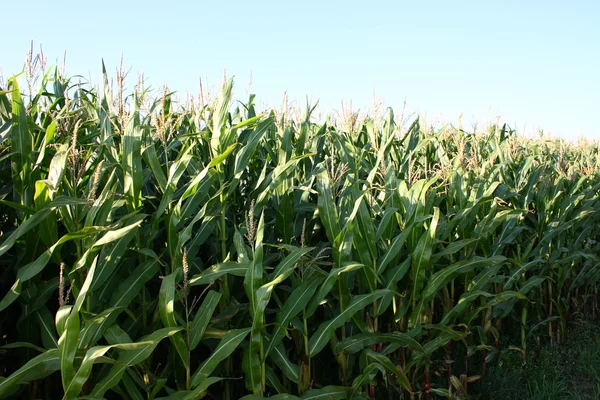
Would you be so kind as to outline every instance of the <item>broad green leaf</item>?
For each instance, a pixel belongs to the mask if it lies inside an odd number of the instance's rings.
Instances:
[[[383,274],[385,272],[386,268],[397,256],[400,252],[406,240],[411,232],[412,224],[406,228],[398,235],[394,239],[391,244],[388,251],[384,255],[378,262],[377,271],[379,275]]]
[[[127,197],[128,208],[131,212],[141,207],[142,202],[141,195],[143,180],[143,173],[141,149],[142,130],[140,120],[139,100],[137,95],[134,95],[128,123],[123,136],[122,157],[121,161],[123,168],[124,174],[123,178],[124,182],[124,191]]]
[[[315,356],[317,354],[326,346],[335,330],[340,327],[351,318],[356,313],[380,298],[389,291],[384,289],[380,289],[368,294],[355,296],[348,304],[345,309],[332,319],[324,322],[320,324],[317,330],[310,339],[309,344],[309,353],[311,357]]]
[[[93,346],[103,335],[106,329],[114,324],[115,320],[124,309],[121,307],[112,307],[103,311],[86,322],[86,323],[80,334],[80,339],[78,347],[80,349],[86,349],[90,346]]]
[[[67,320],[71,312],[72,306],[70,305],[64,305],[60,307],[55,316],[55,325],[59,338],[63,334],[65,329]]]
[[[300,400],[300,398],[296,396],[288,394],[277,394],[277,395],[266,397],[261,396],[257,395],[248,395],[241,398],[240,400],[264,400],[268,399],[279,400]]]
[[[17,273],[17,279],[9,291],[0,302],[0,311],[4,310],[18,298],[21,292],[22,284],[33,278],[42,272],[50,260],[55,250],[68,241],[73,240],[82,239],[98,233],[102,230],[93,227],[89,227],[77,232],[64,235],[52,246],[44,252],[34,261],[20,268]]]
[[[382,354],[368,349],[364,351],[368,360],[372,360],[385,368],[387,372],[393,374],[396,378],[398,385],[399,386],[410,392],[412,389],[411,384],[409,380],[402,369],[396,366],[389,358]]]
[[[363,386],[371,383],[379,371],[384,375],[386,371],[384,367],[377,363],[371,363],[363,369],[362,374],[355,378],[352,384],[352,388],[349,395],[349,399],[354,399],[361,391]]]
[[[98,258],[96,257],[89,270],[80,291],[76,298],[75,303],[71,309],[66,321],[64,330],[59,339],[58,345],[58,349],[60,360],[60,365],[63,387],[66,390],[75,376],[74,360],[80,333],[80,319],[79,314],[93,281]]]
[[[152,171],[153,175],[157,182],[160,188],[162,193],[166,192],[167,180],[158,158],[154,144],[151,144],[142,150],[142,155],[144,159]]]
[[[295,267],[295,266],[304,255],[310,252],[315,248],[312,247],[300,247],[295,249],[279,263],[272,275],[271,279],[274,280],[279,276],[286,273],[290,269]]]
[[[18,239],[31,230],[47,218],[48,215],[57,208],[62,206],[69,205],[88,204],[87,200],[80,199],[61,196],[56,198],[49,204],[22,223],[14,230],[0,246],[0,257],[10,249]]]
[[[411,263],[411,258],[407,258],[405,261],[400,264],[389,269],[386,274],[386,284],[385,282],[386,289],[393,291],[397,289],[397,284],[406,274],[409,271]],[[391,303],[394,295],[393,293],[383,295],[382,300],[378,302],[377,309],[377,315],[383,314],[387,309]]]
[[[111,367],[107,376],[95,385],[91,394],[92,396],[103,397],[105,392],[119,383],[123,374],[127,368],[138,364],[147,359],[152,353],[160,341],[175,334],[181,330],[181,328],[162,328],[140,339],[140,345],[134,348],[119,351],[119,355],[116,364]]]
[[[24,342],[14,342],[1,346],[0,347],[2,349],[27,348],[32,349],[41,353],[45,353],[47,350],[45,349],[30,343]]]
[[[271,357],[279,369],[290,381],[294,383],[298,383],[300,378],[300,367],[294,363],[290,360],[282,343],[279,344],[279,345],[272,347]]]
[[[194,374],[192,378],[192,387],[196,387],[209,377],[209,376],[216,368],[220,362],[221,362],[231,355],[248,334],[250,332],[250,328],[245,329],[238,329],[230,330],[221,340],[217,347],[212,353],[200,366]]]
[[[83,268],[87,263],[88,257],[95,253],[98,248],[116,241],[127,235],[132,231],[138,229],[146,215],[144,214],[140,214],[131,219],[134,222],[128,221],[126,222],[131,222],[130,224],[118,229],[111,230],[107,232],[99,239],[92,244],[75,264],[70,274],[70,275]],[[102,272],[104,265],[100,269]],[[125,251],[122,247],[121,250]],[[115,267],[112,264],[111,267]]]
[[[213,385],[213,384],[221,381],[225,378],[215,377],[210,377],[204,380],[203,380],[201,384],[192,391],[182,391],[176,392],[169,396],[165,397],[161,397],[156,400],[196,400],[204,397],[204,395],[209,386]]]
[[[411,298],[413,302],[420,299],[420,292],[426,280],[426,271],[429,267],[430,260],[433,250],[433,246],[440,214],[438,208],[435,208],[433,216],[428,229],[421,237],[413,253],[411,259],[412,283]]]
[[[264,213],[262,213],[258,223],[254,247],[255,247],[253,259],[246,271],[244,278],[244,288],[249,301],[251,315],[254,319],[254,313],[257,308],[256,292],[263,283],[263,276],[264,272],[263,265],[263,256],[264,252],[263,248],[264,220]]]
[[[301,400],[343,400],[348,399],[351,388],[347,387],[337,386],[326,386],[320,389],[313,389],[306,392],[301,396]]]
[[[48,174],[48,178],[43,181],[48,187],[52,192],[56,192],[59,188],[59,184],[63,178],[65,170],[66,162],[68,155],[68,145],[64,143],[58,146],[58,148],[50,164]]]
[[[334,243],[335,239],[340,234],[339,217],[333,194],[331,191],[330,182],[327,172],[321,172],[317,178],[317,189],[319,193],[318,202],[319,216],[325,227],[326,233],[331,243]]]
[[[264,355],[268,356],[271,352],[281,341],[285,335],[285,331],[290,323],[291,319],[300,313],[308,303],[309,299],[313,296],[321,280],[319,279],[311,279],[295,289],[286,301],[277,315],[277,322],[273,331],[272,337],[266,350]]]
[[[41,379],[60,369],[60,361],[58,351],[58,349],[51,349],[33,358],[8,377],[0,382],[0,397],[10,393],[17,385],[36,380]]]
[[[200,306],[191,324],[189,336],[190,338],[190,351],[195,349],[199,343],[203,335],[218,304],[221,297],[220,293],[210,290]]]
[[[429,280],[427,285],[421,295],[424,302],[429,301],[435,297],[435,295],[453,279],[460,275],[471,271],[477,268],[490,268],[505,261],[505,257],[501,256],[492,256],[494,257],[485,258],[477,257],[471,260],[461,261],[445,268],[433,274]]]
[[[209,284],[223,276],[229,274],[233,276],[244,276],[250,266],[250,262],[245,263],[229,262],[226,262],[217,264],[192,277],[189,284],[192,286]]]
[[[369,346],[381,343],[388,343],[410,348],[412,350],[421,351],[421,345],[412,337],[404,333],[398,332],[390,332],[388,333],[363,333],[351,336],[339,342],[335,348],[335,352],[338,353],[344,352],[350,354],[356,353]]]
[[[92,286],[92,290],[96,290],[101,287],[112,274],[114,272],[126,251],[130,248],[130,243],[144,219],[144,215],[136,215],[129,221],[131,229],[126,229],[125,235],[103,246],[100,252],[100,260],[99,260],[101,267],[98,272],[98,274]]]
[[[161,319],[165,328],[175,328],[179,326],[175,315],[175,285],[178,272],[177,270],[171,274],[163,278],[159,294],[159,307]],[[172,344],[173,344],[183,363],[186,368],[190,368],[190,360],[187,346],[181,334],[177,333],[169,337]]]
[[[220,151],[223,145],[227,146],[228,144],[222,142],[222,137],[225,133],[225,127],[227,119],[227,112],[231,99],[233,82],[231,78],[224,86],[221,94],[218,99],[214,109],[214,114],[212,118],[211,134],[210,143],[213,155],[219,154]]]
[[[106,284],[102,291],[112,291],[112,294],[109,303],[112,307],[127,307],[130,303],[139,293],[147,282],[154,277],[158,270],[158,262],[155,260],[151,260],[144,262],[134,269],[132,271],[126,279],[120,283],[116,289]]]
[[[332,269],[326,279],[319,289],[316,295],[312,298],[310,302],[306,308],[306,316],[309,317],[313,315],[317,308],[325,298],[330,291],[331,291],[338,279],[342,274],[357,270],[365,266],[361,264],[354,263],[341,267]]]
[[[40,329],[41,333],[42,342],[47,349],[52,349],[58,347],[58,341],[55,327],[53,323],[53,319],[51,314],[47,307],[42,307],[34,312],[36,317],[39,322]]]
[[[272,126],[273,122],[271,118],[267,118],[259,123],[257,127],[253,131],[251,137],[240,151],[236,155],[234,171],[234,176],[229,190],[229,194],[233,193],[242,174],[247,168],[251,158],[255,153],[258,146],[266,131]]]
[[[29,129],[27,112],[21,95],[17,79],[14,77],[9,80],[12,85],[12,125],[10,130],[11,148],[11,160],[12,180],[14,187],[15,196],[20,204],[27,206],[31,205],[33,200],[32,158],[33,154],[33,138]]]

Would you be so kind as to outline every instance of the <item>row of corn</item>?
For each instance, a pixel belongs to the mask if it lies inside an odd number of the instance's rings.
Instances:
[[[227,81],[212,101],[178,104],[168,91],[154,99],[141,89],[129,96],[112,90],[105,71],[103,89],[96,90],[50,71],[42,77],[38,92],[23,94],[16,77],[0,90],[0,326],[0,398],[129,399],[365,399],[468,398],[469,387],[485,377],[486,366],[517,352],[524,356],[541,343],[563,342],[570,319],[595,317],[598,310],[599,146],[520,138],[506,126],[494,125],[484,132],[471,133],[449,126],[437,129],[397,123],[391,109],[382,117],[318,123],[310,106],[300,115],[285,111],[258,113],[253,95],[246,103],[232,101],[232,81]]]

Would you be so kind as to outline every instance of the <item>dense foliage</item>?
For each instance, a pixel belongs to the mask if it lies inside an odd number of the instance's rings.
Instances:
[[[532,340],[564,341],[567,323],[577,313],[591,317],[598,311],[599,146],[570,146],[558,141],[524,140],[505,126],[491,126],[486,132],[470,133],[451,127],[422,129],[418,120],[404,130],[389,109],[383,118],[316,123],[310,107],[300,119],[281,112],[257,113],[252,95],[246,104],[232,102],[232,81],[227,81],[214,101],[177,106],[167,91],[153,102],[145,91],[128,96],[110,90],[106,73],[103,91],[76,84],[54,72],[44,75],[38,93],[22,93],[15,78],[0,93],[0,271],[0,328],[2,335],[0,398],[95,398],[167,399],[227,398],[329,399],[467,397],[467,386],[485,374],[486,364],[516,350],[525,355]]]

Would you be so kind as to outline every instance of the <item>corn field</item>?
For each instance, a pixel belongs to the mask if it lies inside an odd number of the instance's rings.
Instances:
[[[591,144],[576,146],[557,141],[524,139],[505,125],[493,125],[484,132],[469,133],[455,127],[425,128],[416,120],[404,130],[390,109],[381,117],[317,123],[310,106],[299,116],[273,111],[258,113],[253,94],[246,103],[232,101],[232,80],[210,101],[179,106],[170,92],[151,100],[143,90],[128,95],[111,90],[106,70],[102,90],[77,84],[51,69],[32,93],[25,94],[14,77],[0,91],[0,266],[1,398],[88,399],[395,399],[468,398],[469,386],[485,378],[486,366],[516,352],[524,356],[542,343],[561,343],[572,318],[594,319],[598,311],[600,147]]]

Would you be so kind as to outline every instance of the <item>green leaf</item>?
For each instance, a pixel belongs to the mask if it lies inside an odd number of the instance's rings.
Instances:
[[[102,247],[100,254],[100,258],[99,262],[101,267],[91,289],[94,290],[99,289],[114,272],[126,251],[130,248],[129,244],[137,232],[139,227],[143,221],[145,215],[137,215],[128,221],[129,225],[122,229],[125,229],[125,235]]]
[[[142,223],[145,216],[145,214],[140,214],[135,216],[130,220],[126,221],[130,224],[118,229],[110,230],[104,234],[101,238],[94,242],[91,247],[87,250],[75,264],[69,275],[85,267],[88,257],[96,252],[100,248],[105,245],[109,244],[120,239],[129,234],[132,230],[137,230]],[[100,270],[101,272],[104,268],[104,264]],[[122,247],[121,250],[125,251]]]
[[[47,349],[57,348],[58,344],[55,327],[53,323],[53,319],[51,314],[47,307],[45,306],[34,312],[39,322],[40,329],[41,333],[42,342]]]
[[[256,293],[258,289],[263,283],[263,276],[264,272],[263,267],[263,245],[262,241],[264,232],[264,214],[262,212],[257,228],[255,243],[254,257],[246,271],[243,284],[244,284],[244,288],[250,304],[250,309],[252,317],[254,318],[254,313],[257,308],[257,304]]]
[[[73,379],[65,391],[64,400],[74,398],[81,392],[83,387],[90,375],[93,364],[109,350],[114,348],[131,352],[136,352],[138,361],[140,357],[139,355],[145,353],[150,345],[152,349],[157,345],[160,340],[160,335],[171,335],[175,334],[177,330],[163,331],[158,334],[154,333],[157,338],[153,340],[147,340],[135,343],[120,343],[103,346],[96,346],[91,348],[87,351],[79,368]],[[117,363],[115,366],[120,367]]]
[[[367,246],[372,260],[375,260],[377,256],[376,239],[375,229],[372,216],[371,215],[368,207],[363,200],[364,198],[361,197],[359,209],[357,214],[358,228],[361,234],[365,241],[366,246]]]
[[[397,284],[406,274],[409,270],[411,263],[411,258],[407,258],[404,262],[388,270],[386,274],[386,289],[393,291],[397,289]],[[380,315],[384,313],[392,302],[393,293],[383,295],[382,300],[377,303],[377,311],[376,315]]]
[[[59,185],[62,180],[63,179],[66,165],[66,161],[69,153],[69,148],[67,144],[63,142],[58,148],[50,164],[48,174],[48,178],[41,182],[44,182],[52,192],[56,192],[59,188]]]
[[[200,306],[192,322],[190,329],[190,351],[195,349],[199,343],[208,325],[221,297],[220,293],[213,291],[209,291],[206,297]]]
[[[85,326],[81,332],[78,348],[81,349],[86,349],[90,346],[95,344],[103,335],[105,330],[109,327],[114,324],[115,320],[124,309],[121,307],[112,307],[103,311],[86,322]]]
[[[460,275],[471,271],[477,268],[483,268],[492,267],[505,261],[505,257],[501,256],[494,256],[487,258],[475,257],[474,259],[461,261],[447,267],[433,274],[429,280],[427,285],[421,295],[422,301],[427,302],[434,298],[439,291],[449,283],[453,279]]]
[[[14,187],[15,196],[20,204],[27,206],[31,205],[33,200],[33,180],[31,175],[32,171],[33,139],[32,135],[29,130],[28,123],[27,112],[22,99],[17,79],[14,77],[9,80],[12,86],[12,125],[10,131],[11,145],[12,149],[11,154],[11,160],[12,180]]]
[[[348,399],[351,388],[347,387],[337,386],[326,386],[320,389],[313,389],[306,392],[301,396],[301,400],[343,400]]]
[[[240,329],[230,330],[221,340],[218,346],[212,353],[209,358],[204,361],[193,375],[192,380],[192,387],[196,387],[202,383],[216,368],[220,362],[221,362],[231,355],[248,334],[250,332],[250,328],[245,329]]]
[[[177,270],[171,274],[163,278],[159,294],[159,304],[160,316],[164,326],[167,328],[175,328],[178,326],[175,314],[175,282],[178,272]],[[178,333],[170,336],[170,339],[181,359],[186,369],[190,368],[190,363],[187,345],[186,344],[182,335]]]
[[[0,398],[10,393],[17,385],[28,382],[41,379],[60,369],[60,363],[58,349],[52,349],[33,358],[7,378],[1,381],[0,382]]]
[[[250,266],[250,262],[241,263],[233,262],[223,262],[215,265],[203,271],[199,274],[192,277],[189,282],[190,286],[203,285],[212,283],[216,280],[225,275],[244,276]]]
[[[74,361],[78,343],[80,331],[80,321],[79,312],[81,308],[93,281],[98,258],[96,257],[90,268],[83,284],[68,317],[66,321],[64,330],[60,337],[58,344],[58,348],[60,359],[60,365],[63,387],[65,390],[70,384],[75,375]]]
[[[81,393],[83,386],[89,377],[93,365],[97,359],[101,357],[114,346],[110,345],[105,346],[96,346],[89,349],[86,354],[80,366],[75,375],[66,388],[63,400],[74,399]]]
[[[70,314],[73,305],[64,305],[60,307],[55,316],[55,325],[59,338],[63,334],[65,329],[67,320]]]
[[[351,336],[340,341],[335,348],[335,352],[338,353],[344,352],[345,353],[352,354],[356,353],[369,346],[381,343],[389,343],[398,345],[402,347],[407,347],[418,352],[422,350],[421,345],[413,338],[407,334],[399,332],[390,332],[388,333],[363,333]]]
[[[277,366],[284,375],[292,382],[298,384],[300,377],[300,367],[296,364],[291,361],[288,356],[285,348],[281,342],[279,345],[272,347],[271,357]]]
[[[409,319],[409,327],[411,328],[416,326],[422,311],[423,301],[420,302],[418,307],[414,306],[416,302],[421,299],[420,292],[427,279],[426,271],[430,266],[430,260],[433,252],[433,248],[435,240],[436,231],[440,215],[439,208],[436,207],[430,224],[428,230],[424,232],[416,246],[411,258],[412,285],[411,292],[411,298],[414,307],[412,315]]]
[[[342,274],[357,270],[365,266],[361,264],[353,263],[341,267],[332,269],[327,277],[325,281],[319,289],[316,295],[312,298],[310,302],[306,308],[306,316],[308,317],[313,315],[317,308],[325,298],[330,291],[331,291],[338,279]]]
[[[45,353],[47,350],[45,349],[30,343],[24,342],[14,342],[1,346],[0,347],[2,349],[27,348],[32,349],[41,353]]]
[[[130,211],[138,209],[142,204],[141,194],[143,181],[143,172],[141,152],[141,143],[142,135],[138,97],[134,95],[128,123],[123,136],[122,163],[124,175],[123,176],[124,185],[123,189],[127,199],[127,203]]]
[[[32,216],[18,226],[13,232],[0,246],[0,256],[7,252],[14,244],[18,239],[44,221],[51,212],[57,208],[62,206],[69,205],[88,204],[87,200],[80,199],[61,196],[56,198],[49,204],[37,212]]]
[[[339,235],[340,231],[338,211],[335,203],[333,194],[331,190],[329,177],[326,171],[322,171],[317,177],[318,204],[319,216],[320,219],[323,223],[328,238],[331,243],[335,243],[335,238]]]
[[[285,332],[292,318],[293,318],[301,312],[315,292],[321,280],[322,279],[317,278],[309,280],[296,288],[288,298],[277,315],[277,322],[270,342],[265,353],[267,357],[271,352],[281,341],[285,335]]]
[[[224,86],[221,94],[218,99],[214,109],[214,114],[212,118],[211,134],[210,143],[213,155],[219,154],[220,150],[224,144],[227,147],[228,143],[222,143],[222,139],[221,137],[224,133],[227,120],[227,111],[231,100],[233,81],[231,78]]]
[[[103,292],[106,290],[113,291],[109,303],[113,307],[127,307],[138,294],[147,282],[155,276],[158,270],[158,262],[155,260],[150,260],[145,262],[144,262],[137,267],[128,275],[126,279],[121,282],[116,289],[112,288],[108,284],[103,288]]]
[[[17,279],[9,291],[0,302],[0,311],[4,310],[18,298],[21,292],[22,284],[33,278],[42,272],[50,260],[55,250],[67,241],[81,239],[91,236],[101,231],[97,228],[93,227],[89,227],[74,233],[67,234],[62,237],[52,246],[44,252],[34,261],[20,268],[17,273]]]
[[[117,363],[113,365],[106,376],[99,382],[95,385],[91,394],[92,396],[103,397],[105,392],[118,384],[126,369],[142,362],[150,356],[156,347],[164,338],[169,337],[179,332],[182,328],[162,328],[140,339],[138,347],[119,351]]]
[[[310,252],[315,248],[312,247],[300,247],[295,249],[279,263],[272,275],[271,279],[274,280],[281,275],[286,273],[289,270],[295,267],[299,260],[306,254]]]
[[[406,241],[412,230],[412,223],[408,227],[403,230],[400,234],[395,237],[390,246],[388,251],[384,255],[378,262],[377,273],[381,276],[385,271],[386,267],[397,257]]]
[[[165,193],[167,185],[167,180],[158,158],[154,143],[145,148],[142,152],[142,154],[152,172],[154,177],[160,188],[162,193]]]
[[[363,386],[372,383],[378,371],[385,375],[385,368],[377,363],[371,363],[365,367],[362,374],[355,378],[352,384],[352,389],[349,396],[350,399],[354,399],[357,394],[360,393]]]
[[[122,396],[129,399],[134,400],[145,400],[145,398],[142,394],[141,389],[142,383],[143,381],[134,378],[135,375],[131,374],[132,373],[127,373],[122,376],[121,382],[122,386],[125,390],[126,396]],[[120,394],[123,392],[121,391],[118,393]]]
[[[235,161],[234,174],[229,190],[229,194],[233,193],[243,173],[247,168],[251,158],[255,154],[259,144],[265,133],[273,124],[273,121],[270,117],[259,123],[257,127],[253,131],[250,138],[241,150],[237,153]]]
[[[380,353],[375,352],[369,349],[364,350],[366,355],[367,359],[371,359],[375,362],[384,367],[387,371],[395,376],[399,386],[410,392],[413,391],[409,380],[402,369],[394,364],[389,358],[384,355]]]
[[[196,400],[204,397],[204,395],[209,386],[215,383],[222,381],[225,378],[215,377],[210,377],[204,380],[203,380],[201,384],[192,391],[182,391],[176,392],[169,396],[165,397],[158,398],[157,400]]]
[[[390,291],[384,289],[380,289],[368,294],[355,296],[348,304],[345,309],[332,319],[320,324],[317,330],[310,339],[309,344],[309,353],[312,358],[321,351],[326,346],[335,330],[340,327],[352,317],[355,313],[361,310],[381,297]]]
[[[296,396],[288,394],[276,394],[278,395],[270,396],[268,398],[258,395],[248,395],[241,398],[240,400],[264,400],[268,399],[279,400],[299,400],[301,399]]]

